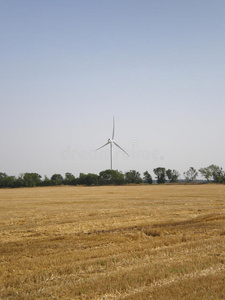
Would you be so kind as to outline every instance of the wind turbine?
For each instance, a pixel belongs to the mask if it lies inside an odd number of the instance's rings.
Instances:
[[[123,149],[114,141],[115,127],[115,121],[113,116],[113,126],[112,137],[111,139],[109,138],[107,143],[100,147],[95,150],[96,151],[97,151],[102,148],[108,145],[109,143],[110,145],[110,161],[111,171],[112,169],[112,152],[113,144],[119,148],[125,153],[129,156],[129,154]]]

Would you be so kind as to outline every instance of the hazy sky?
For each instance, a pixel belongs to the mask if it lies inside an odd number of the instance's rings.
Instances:
[[[70,172],[77,176],[81,173],[97,173],[110,167],[109,158],[109,147],[93,152],[111,137],[113,115],[116,123],[115,141],[129,153],[129,158],[117,148],[114,152],[114,168],[124,172],[134,169],[140,172],[147,170],[153,175],[152,169],[159,166],[175,169],[182,173],[192,166],[198,169],[213,164],[225,167],[225,0],[95,0],[49,0],[45,1],[31,0],[0,0],[0,7],[0,153],[0,171],[12,175],[18,175],[25,172],[36,172],[42,175]]]

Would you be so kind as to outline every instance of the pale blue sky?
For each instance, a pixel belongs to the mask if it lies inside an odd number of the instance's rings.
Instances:
[[[96,173],[109,168],[109,149],[105,148],[96,153],[92,151],[106,143],[112,132],[112,119],[115,115],[116,127],[115,140],[130,154],[130,158],[115,148],[114,157],[114,168],[124,172],[133,169],[142,172],[147,170],[153,175],[152,169],[159,166],[177,169],[181,174],[191,166],[196,168],[205,167],[213,163],[225,168],[225,57],[225,0],[219,0],[147,0],[82,0],[58,1],[18,0],[4,1],[0,0],[0,97],[1,101],[0,118],[0,172],[5,172],[9,175],[16,175],[26,172],[37,172],[41,175],[70,172],[77,176],[81,173]]]

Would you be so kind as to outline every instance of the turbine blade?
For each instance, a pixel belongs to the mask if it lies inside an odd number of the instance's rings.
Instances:
[[[95,150],[96,151],[104,147],[110,143],[108,141],[107,143],[100,147]]]
[[[115,125],[114,116],[113,118],[113,128],[112,137],[112,141],[114,138],[115,129]]]
[[[129,156],[129,154],[122,148],[116,143],[114,142],[115,145],[119,148],[125,153]]]

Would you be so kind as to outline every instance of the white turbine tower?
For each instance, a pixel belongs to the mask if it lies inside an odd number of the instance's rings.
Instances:
[[[129,156],[129,154],[117,144],[114,140],[115,129],[115,125],[114,116],[113,119],[113,128],[112,137],[111,139],[109,138],[107,143],[95,150],[96,151],[97,151],[102,148],[108,145],[109,143],[110,145],[110,161],[111,171],[112,169],[112,155],[113,157],[112,152],[113,144],[119,148],[125,153]]]

